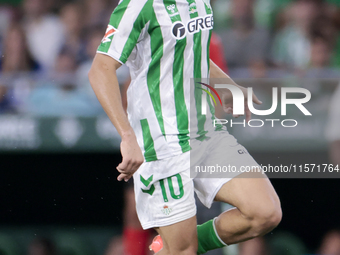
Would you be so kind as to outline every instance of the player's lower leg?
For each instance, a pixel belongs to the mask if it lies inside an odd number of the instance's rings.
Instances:
[[[269,220],[261,224],[260,221],[254,220],[254,224],[250,221],[239,226],[235,227],[228,227],[229,218],[236,218],[230,214],[238,213],[235,208],[229,211],[222,214],[217,218],[208,221],[201,225],[197,225],[198,245],[198,249],[197,254],[203,254],[208,251],[224,247],[228,244],[238,243],[244,241],[263,235],[275,228],[279,221],[279,219],[273,219],[273,221]],[[156,236],[153,242],[150,246],[150,249],[154,251],[155,253],[159,251],[163,248],[162,240],[160,236]],[[223,223],[224,219],[228,219],[228,223]],[[226,240],[226,242],[222,240]]]
[[[236,178],[223,185],[216,196],[216,200],[228,203],[237,207],[227,211],[218,216],[215,220],[211,220],[197,227],[198,243],[198,254],[203,254],[207,251],[223,247],[223,246],[241,242],[266,234],[278,225],[282,216],[279,200],[275,192],[268,179],[261,175],[259,176],[255,174],[252,178]]]
[[[198,243],[198,249],[197,254],[203,254],[209,250],[225,247],[226,245],[219,237],[214,226],[214,221],[216,218],[213,220],[211,220],[201,225],[197,225]],[[154,238],[152,243],[149,248],[151,248],[149,249],[157,254],[159,254],[157,252],[161,251],[163,247],[163,243],[162,239],[159,235]]]
[[[154,241],[150,247],[153,248],[158,248],[157,250],[153,249],[156,253],[154,254],[161,255],[197,255],[197,235],[196,226],[197,222],[196,220],[196,216],[193,217],[188,219],[168,226],[156,228],[157,232],[161,235],[155,238]],[[162,240],[161,247],[156,244]],[[162,238],[159,237],[162,236]]]

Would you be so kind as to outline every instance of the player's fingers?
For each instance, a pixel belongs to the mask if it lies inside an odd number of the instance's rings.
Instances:
[[[130,174],[135,172],[133,171],[131,166],[127,166],[126,168],[122,169],[121,169],[118,167],[116,168],[119,173],[127,176],[128,175],[132,175]]]
[[[131,171],[131,173],[120,173],[120,174],[117,178],[118,181],[120,181],[124,180],[126,182],[134,175],[132,174],[136,171]]]
[[[132,179],[132,175],[129,175],[123,179],[125,180],[123,181],[128,182],[131,177]]]
[[[251,113],[247,104],[246,102],[245,105],[245,118],[247,122],[251,120]]]
[[[249,122],[251,119],[251,113],[249,109],[246,109],[246,122]]]
[[[231,114],[233,110],[232,107],[225,107],[223,108],[224,110],[227,114]]]
[[[135,168],[135,166],[136,162],[135,162],[134,158],[123,157],[123,159],[121,163],[117,166],[117,170],[122,173],[126,173],[130,172],[130,169]]]
[[[130,179],[129,175],[123,173],[121,174],[117,177],[118,182],[119,181],[125,180],[126,181]]]
[[[129,164],[129,161],[128,160],[123,158],[122,162],[117,166],[117,170],[120,172],[125,172],[125,169],[127,169]]]
[[[253,94],[253,98],[252,98],[254,103],[258,104],[259,105],[263,104],[261,103],[263,102],[259,100],[255,94]]]
[[[139,160],[134,158],[130,159],[127,159],[123,160],[123,162],[118,165],[116,169],[118,169],[116,170],[122,174],[125,174],[130,176],[129,179],[135,173],[143,162],[143,160]]]

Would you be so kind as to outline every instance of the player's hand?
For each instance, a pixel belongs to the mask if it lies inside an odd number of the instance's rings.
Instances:
[[[141,150],[137,142],[136,138],[134,134],[126,136],[122,136],[122,141],[120,146],[122,157],[122,161],[117,167],[117,169],[120,174],[117,179],[120,181],[124,180],[127,182],[133,175],[144,161],[144,158]]]
[[[225,89],[222,93],[222,99],[223,109],[226,113],[234,115],[232,116],[238,118],[236,117],[242,116],[233,114],[233,99],[232,94],[229,89]],[[251,118],[251,113],[248,107],[248,102],[247,104],[248,96],[247,89],[241,86],[238,86],[242,91],[244,95],[244,102],[246,121],[248,122]],[[253,96],[252,101],[256,104],[261,105],[262,103],[253,92],[252,98]]]

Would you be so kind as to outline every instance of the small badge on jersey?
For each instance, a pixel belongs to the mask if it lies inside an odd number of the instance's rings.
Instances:
[[[165,204],[162,210],[161,210],[163,214],[167,215],[166,216],[170,215],[170,214],[172,211],[173,210],[166,205]]]
[[[197,13],[197,7],[195,2],[194,2],[190,4],[189,7],[189,13],[192,14]]]
[[[116,33],[119,31],[111,25],[108,25],[106,32],[102,40],[102,44],[103,43],[111,42],[111,38],[109,37],[111,37]]]

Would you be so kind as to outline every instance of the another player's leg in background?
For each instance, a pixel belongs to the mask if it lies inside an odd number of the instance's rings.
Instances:
[[[335,140],[330,143],[330,147],[329,151],[330,162],[335,166],[339,166],[340,168],[340,140]]]
[[[149,237],[150,239],[150,230],[143,230],[137,216],[133,185],[127,184],[130,186],[125,189],[124,194],[124,200],[125,204],[123,214],[124,219],[123,232],[123,245],[124,255],[145,255],[149,254],[148,247],[150,242]]]
[[[282,214],[279,199],[268,178],[260,173],[247,173],[239,176],[224,184],[216,195],[215,200],[231,204],[237,208],[224,212],[215,219],[207,222],[198,227],[198,243],[199,241],[198,253],[202,254],[209,250],[223,247],[224,244],[230,245],[251,239],[265,234],[269,232],[278,225],[281,220]],[[249,178],[240,178],[242,177],[251,177]]]

